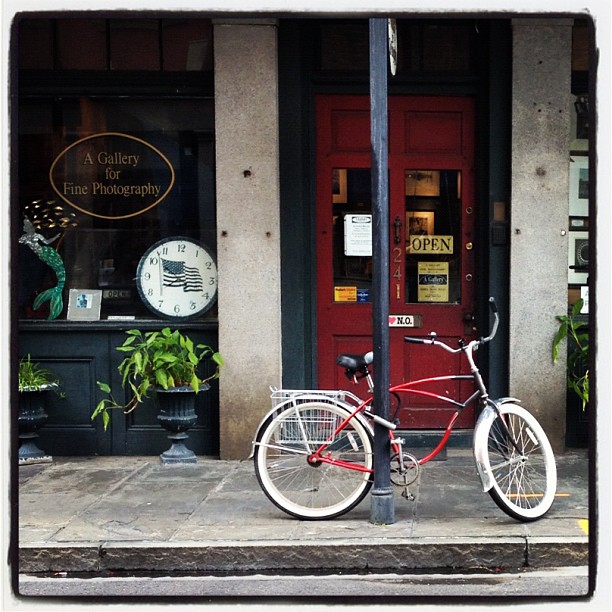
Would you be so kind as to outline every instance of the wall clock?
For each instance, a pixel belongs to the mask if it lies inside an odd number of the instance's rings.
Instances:
[[[203,314],[213,306],[217,293],[217,269],[215,259],[207,247],[194,239],[183,237],[170,237],[161,240],[151,246],[140,259],[137,270],[136,281],[140,296],[146,306],[155,314],[162,317],[182,320]]]

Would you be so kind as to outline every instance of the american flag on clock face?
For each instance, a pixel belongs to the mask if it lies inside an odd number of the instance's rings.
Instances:
[[[203,290],[203,281],[198,269],[193,267],[186,266],[184,261],[175,261],[162,258],[163,280],[163,286],[172,287],[182,287],[184,292],[197,292]]]

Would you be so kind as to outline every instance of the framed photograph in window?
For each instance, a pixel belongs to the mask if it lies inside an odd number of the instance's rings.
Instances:
[[[589,175],[588,156],[573,156],[570,158],[569,171],[569,216],[574,217],[588,217]]]
[[[100,312],[102,291],[95,289],[70,289],[69,296],[69,301],[67,315],[67,320],[96,321],[100,319]]]
[[[434,229],[434,223],[435,213],[432,211],[421,211],[415,210],[406,212],[406,223],[408,231],[407,233],[409,236],[426,235],[430,236],[435,234]]]

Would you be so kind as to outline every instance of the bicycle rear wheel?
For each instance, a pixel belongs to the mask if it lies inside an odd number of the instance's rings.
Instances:
[[[536,418],[523,408],[514,404],[502,404],[500,408],[500,414],[491,422],[487,437],[486,467],[490,469],[493,479],[493,487],[488,491],[496,504],[511,517],[524,522],[533,521],[543,516],[551,507],[556,492],[557,480],[556,466],[553,451],[546,435]],[[514,440],[516,446],[511,443],[510,439]]]
[[[256,476],[263,491],[276,506],[288,514],[301,519],[327,519],[339,516],[351,510],[361,502],[372,486],[371,472],[359,470],[371,470],[373,465],[372,442],[370,433],[358,419],[354,417],[341,431],[336,432],[337,428],[350,414],[349,410],[336,404],[315,401],[291,406],[279,414],[270,418],[257,442],[254,458]],[[323,456],[351,463],[357,470],[324,462],[312,463],[308,461],[309,456],[325,442],[329,442]]]

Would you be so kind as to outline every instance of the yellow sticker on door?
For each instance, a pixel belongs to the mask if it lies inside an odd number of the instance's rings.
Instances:
[[[448,285],[449,273],[449,269],[448,262],[424,262],[422,261],[418,263],[418,302],[448,302],[449,296],[449,289]]]
[[[357,286],[334,286],[334,302],[357,302]]]

